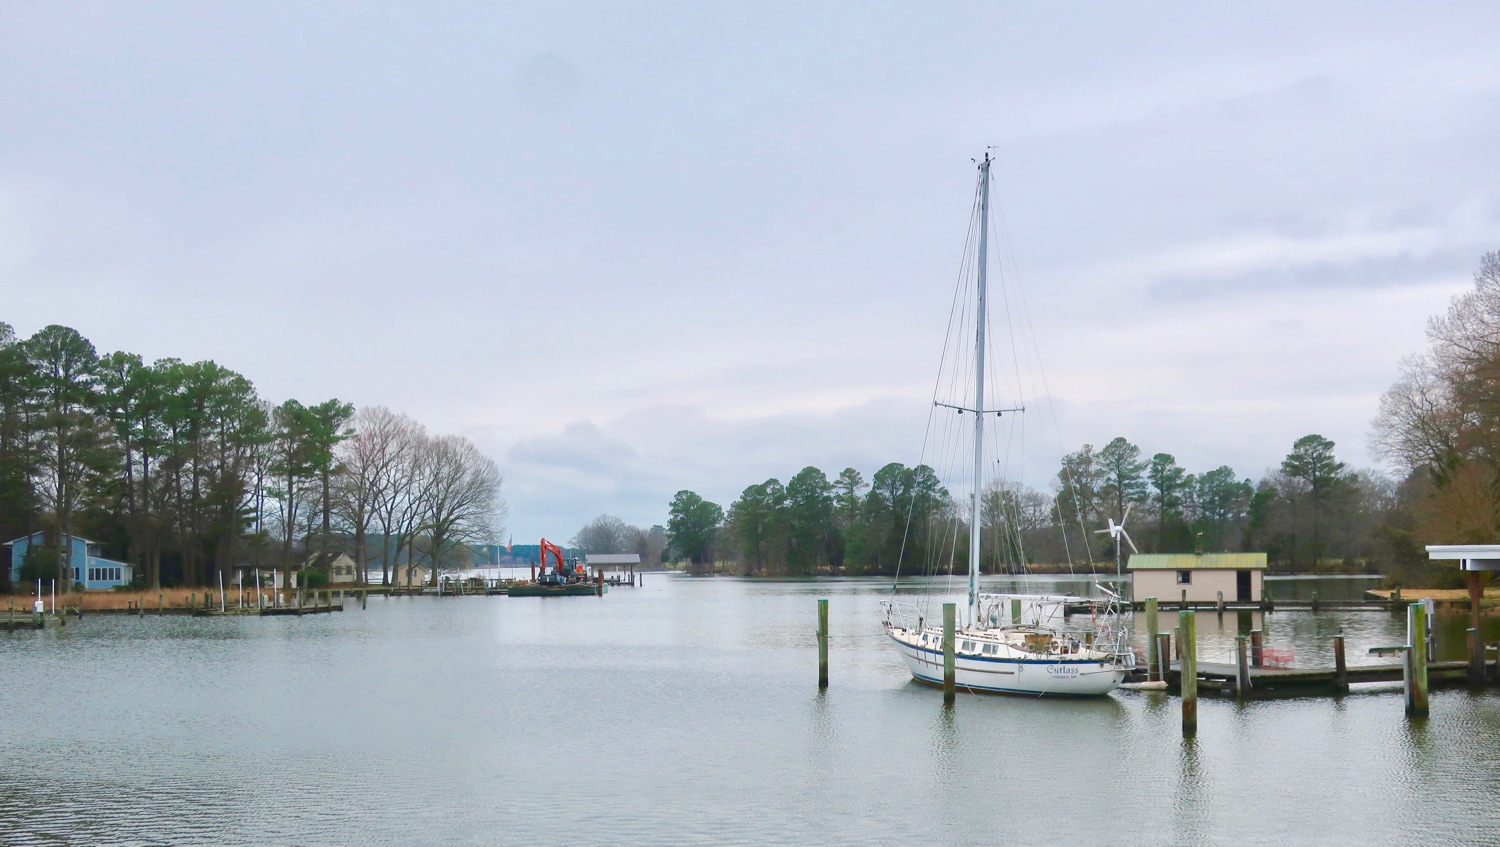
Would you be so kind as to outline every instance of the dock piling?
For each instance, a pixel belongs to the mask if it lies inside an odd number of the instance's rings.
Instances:
[[[1466,630],[1470,655],[1469,659],[1468,680],[1471,686],[1479,686],[1484,684],[1484,647],[1477,630],[1471,627]]]
[[[1334,637],[1335,673],[1333,684],[1335,691],[1341,694],[1346,694],[1349,690],[1349,685],[1347,677],[1347,667],[1345,655],[1345,638],[1342,633]]]
[[[1157,639],[1158,623],[1158,606],[1156,597],[1147,597],[1145,601],[1145,613],[1147,636],[1148,655],[1147,660],[1148,678],[1152,680],[1165,679],[1161,667],[1162,656],[1158,651]]]
[[[1195,612],[1191,610],[1179,610],[1180,648],[1181,653],[1180,668],[1180,694],[1182,702],[1182,731],[1185,736],[1197,734],[1197,679],[1195,625]]]
[[[1171,654],[1170,641],[1172,636],[1168,633],[1157,633],[1155,636],[1157,661],[1155,681],[1165,682],[1167,678],[1168,665],[1169,661],[1167,657]]]
[[[1236,681],[1236,694],[1242,700],[1248,695],[1252,685],[1249,669],[1248,656],[1248,640],[1246,635],[1236,635],[1237,676]]]
[[[1426,637],[1427,609],[1424,603],[1418,602],[1408,605],[1408,644],[1405,653],[1406,658],[1404,680],[1406,707],[1406,715],[1413,717],[1426,717],[1429,713]]]
[[[1224,599],[1222,591],[1216,591],[1216,611],[1218,616],[1222,618],[1224,611]]]
[[[956,603],[944,603],[943,608],[943,638],[942,642],[943,654],[943,697],[945,705],[952,705],[956,699],[955,679],[956,675],[955,636]]]
[[[1311,611],[1315,612],[1319,611],[1319,593],[1315,588],[1311,593]]]
[[[1256,629],[1252,629],[1250,633],[1251,662],[1252,667],[1259,668],[1263,667],[1263,634],[1262,630]]]
[[[818,683],[819,689],[827,689],[828,682],[828,599],[818,599],[818,642],[819,660]]]

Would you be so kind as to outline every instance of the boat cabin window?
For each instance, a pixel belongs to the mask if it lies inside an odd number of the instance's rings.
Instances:
[[[962,649],[965,651],[974,651],[974,642],[965,640],[967,641],[962,642]]]
[[[1177,573],[1177,583],[1181,585],[1190,585],[1192,582],[1192,572],[1189,570],[1179,570]]]
[[[983,652],[986,654],[994,654],[996,651],[996,645],[992,644],[984,644],[983,647]]]

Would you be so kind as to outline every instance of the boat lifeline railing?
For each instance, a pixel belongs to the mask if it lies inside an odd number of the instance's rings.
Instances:
[[[890,600],[892,601],[882,601],[881,605],[885,611],[885,621],[887,625],[911,631],[919,631],[925,623],[924,610],[922,606],[916,603]]]

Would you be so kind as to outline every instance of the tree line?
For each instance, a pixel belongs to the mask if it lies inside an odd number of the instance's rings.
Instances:
[[[65,553],[75,536],[97,541],[106,557],[131,563],[144,587],[213,585],[245,566],[297,571],[322,553],[347,552],[356,562],[359,581],[377,563],[389,583],[392,565],[403,557],[436,563],[467,562],[468,545],[496,539],[504,512],[499,469],[466,438],[428,435],[419,423],[378,406],[359,410],[334,398],[308,406],[294,399],[275,404],[261,398],[249,379],[212,361],[186,362],[171,358],[148,362],[133,352],[98,353],[93,344],[73,329],[52,324],[21,340],[9,325],[0,323],[0,534],[7,540],[42,532],[44,543],[27,548],[25,578],[55,578],[63,591],[73,584]],[[12,570],[0,568],[7,583]]]
[[[667,532],[664,526],[655,525],[645,529],[628,524],[619,518],[605,514],[597,517],[580,529],[571,540],[571,546],[585,553],[606,554],[638,554],[643,564],[658,565],[662,563],[667,543]]]
[[[1334,455],[1335,443],[1317,434],[1298,439],[1282,464],[1255,483],[1226,466],[1191,474],[1168,452],[1145,457],[1140,448],[1121,436],[1099,450],[1088,444],[1064,457],[1049,493],[1012,481],[991,482],[981,494],[981,569],[992,574],[1073,562],[1113,560],[1112,541],[1094,531],[1125,518],[1131,537],[1143,552],[1265,550],[1274,565],[1288,569],[1311,569],[1337,562],[1340,567],[1362,569],[1383,555],[1375,530],[1388,522],[1394,487],[1390,479],[1374,471],[1352,471]],[[867,484],[858,469],[846,468],[833,480],[816,467],[805,468],[783,485],[777,478],[747,487],[726,511],[691,491],[679,491],[669,505],[668,541],[671,553],[702,569],[717,561],[747,575],[890,574],[901,566],[919,574],[968,560],[970,510],[945,488],[930,467],[891,463],[878,470]]]
[[[996,482],[981,492],[982,566],[989,573],[1064,562],[1112,560],[1112,541],[1095,531],[1128,515],[1127,529],[1142,552],[1265,551],[1274,570],[1383,572],[1401,584],[1458,584],[1457,573],[1430,565],[1423,546],[1436,543],[1500,543],[1500,251],[1482,256],[1472,290],[1454,298],[1447,312],[1428,321],[1429,348],[1405,360],[1398,381],[1384,394],[1372,428],[1374,448],[1398,473],[1351,468],[1336,455],[1336,443],[1317,433],[1297,439],[1279,465],[1252,480],[1226,465],[1194,473],[1181,466],[1170,452],[1147,454],[1124,437],[1066,454],[1047,492],[1014,482]],[[961,562],[967,559],[969,507],[950,496],[930,468],[889,464],[866,482],[860,472],[848,467],[832,480],[816,467],[804,468],[783,485],[777,478],[747,487],[726,510],[691,491],[679,491],[669,504],[668,553],[703,571],[716,566],[748,574],[892,573],[899,557],[915,572],[932,571],[935,557]]]

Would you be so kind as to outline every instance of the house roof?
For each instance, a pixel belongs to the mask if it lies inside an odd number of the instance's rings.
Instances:
[[[42,531],[39,531],[27,536],[23,536],[3,543],[4,546],[8,546],[23,540],[28,540],[37,536],[42,536],[46,534]],[[98,544],[98,542],[88,539],[73,533],[70,537],[77,540],[82,541],[86,544]]]
[[[1131,570],[1202,570],[1206,569],[1239,570],[1263,570],[1267,568],[1267,553],[1210,553],[1206,554],[1135,554],[1130,557],[1127,567]]]
[[[627,554],[586,554],[586,565],[614,565],[639,564],[641,560],[639,554],[631,553]]]

